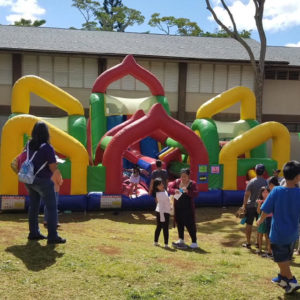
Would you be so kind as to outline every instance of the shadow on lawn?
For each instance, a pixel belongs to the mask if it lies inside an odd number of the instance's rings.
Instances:
[[[130,224],[155,224],[156,222],[155,211],[130,211],[114,210],[116,211],[108,210],[103,210],[101,211],[76,212],[69,214],[62,214],[58,217],[61,223],[79,222],[84,222],[93,219],[108,219],[115,222],[122,222]],[[196,217],[197,223],[212,221],[221,218],[223,212],[229,213],[233,213],[237,208],[224,209],[220,207],[213,207],[206,208],[201,207],[196,209]],[[169,223],[172,224],[172,218]]]
[[[11,253],[16,257],[22,260],[26,266],[28,270],[34,271],[38,271],[43,270],[49,267],[55,263],[57,258],[63,257],[64,253],[60,253],[55,250],[55,245],[50,245],[42,246],[39,242],[35,241],[28,241],[26,245],[16,245],[8,247],[5,251]]]

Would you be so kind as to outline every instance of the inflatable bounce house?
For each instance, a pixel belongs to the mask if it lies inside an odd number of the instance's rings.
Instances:
[[[195,201],[197,206],[204,205],[220,206],[227,205],[241,205],[246,181],[255,176],[254,167],[257,163],[263,163],[266,167],[266,177],[272,174],[273,169],[280,168],[290,157],[290,136],[285,126],[275,122],[260,124],[255,120],[256,102],[252,91],[244,87],[236,87],[221,94],[205,103],[198,109],[195,120],[190,128],[171,117],[168,102],[161,84],[153,74],[136,63],[132,55],[128,55],[121,63],[105,71],[95,81],[90,98],[89,118],[86,120],[83,107],[79,101],[56,86],[41,78],[34,76],[24,76],[16,82],[12,91],[11,115],[2,130],[0,158],[0,187],[1,209],[26,209],[28,205],[27,191],[10,167],[11,161],[21,152],[30,136],[31,131],[35,123],[40,120],[46,122],[50,130],[51,142],[58,156],[64,161],[58,165],[64,180],[60,193],[59,210],[80,211],[106,209],[153,209],[155,205],[154,199],[148,195],[148,187],[151,173],[156,167],[155,162],[159,157],[172,179],[178,177],[181,167],[191,167],[191,178],[197,182],[199,194]],[[111,96],[106,91],[109,85],[127,75],[132,76],[146,85],[151,93],[150,98],[132,99]],[[67,116],[60,118],[42,118],[29,114],[31,92],[35,94],[66,112]],[[240,121],[227,123],[212,120],[213,116],[238,102],[241,106]],[[129,175],[127,171],[137,165],[145,171],[135,197],[129,196]],[[272,156],[268,158],[265,143],[272,139]]]

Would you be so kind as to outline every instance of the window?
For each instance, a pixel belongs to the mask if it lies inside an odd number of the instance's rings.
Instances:
[[[287,128],[290,132],[300,132],[300,123],[283,123]]]
[[[265,72],[265,79],[274,80],[300,80],[300,71],[294,70],[280,70],[270,69],[266,69]]]
[[[276,71],[274,70],[266,70],[265,73],[265,79],[275,80],[276,78]]]
[[[299,71],[289,71],[289,80],[299,80]]]
[[[277,79],[280,80],[287,80],[288,76],[288,71],[277,71]]]

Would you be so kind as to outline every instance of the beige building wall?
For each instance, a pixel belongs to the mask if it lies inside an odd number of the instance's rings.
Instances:
[[[229,89],[236,86],[246,86],[253,90],[254,86],[254,78],[252,68],[248,65],[228,64],[190,63],[188,64],[187,79],[187,85],[186,108],[187,112],[196,112],[201,105],[208,100]],[[230,113],[239,113],[241,105],[237,104],[224,111]]]
[[[300,162],[300,140],[298,134],[299,133],[292,132],[291,134],[290,132],[291,142],[291,148],[290,159],[292,160],[296,160]],[[271,140],[267,142],[267,150],[269,157],[271,157],[272,149],[272,144]]]
[[[263,99],[263,113],[268,114],[291,115],[299,114],[299,123],[300,121],[300,80],[265,80],[264,84]]]

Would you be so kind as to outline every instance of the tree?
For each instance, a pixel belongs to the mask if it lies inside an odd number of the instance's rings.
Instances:
[[[213,33],[209,32],[206,32],[201,34],[202,37],[221,37],[226,38],[231,37],[225,30],[221,29],[219,30],[215,30],[217,31]],[[252,31],[243,30],[238,33],[241,38],[249,38],[251,37],[251,33]]]
[[[77,8],[82,15],[85,21],[82,25],[83,29],[90,30],[97,29],[97,22],[93,21],[94,17],[94,11],[100,9],[100,5],[99,2],[91,0],[72,0],[73,2],[72,6]]]
[[[176,18],[172,16],[160,17],[160,13],[153,13],[150,20],[148,23],[151,27],[156,27],[167,35],[171,34],[171,30],[175,35],[190,36],[213,37],[231,37],[225,30],[221,29],[222,30],[217,30],[213,33],[209,32],[205,32],[199,27],[197,23],[190,20],[186,18]],[[242,38],[249,38],[251,35],[251,31],[242,30],[242,31],[238,33]],[[172,31],[173,27],[175,30]]]
[[[106,31],[115,31],[124,32],[128,26],[131,26],[135,24],[142,24],[144,21],[144,16],[141,15],[141,12],[134,9],[129,8],[123,5],[122,0],[104,0],[103,7],[98,1],[88,0],[72,0],[73,2],[72,6],[77,7],[85,19],[85,23],[82,23],[83,29],[89,30],[96,29]]]
[[[19,21],[15,21],[14,24],[16,26],[21,26],[38,27],[44,25],[46,22],[46,20],[42,19],[44,20],[37,20],[33,21],[28,19],[21,18],[21,20]]]
[[[234,39],[238,41],[245,49],[248,53],[254,74],[255,81],[255,85],[254,89],[256,98],[257,106],[256,112],[258,121],[262,122],[262,98],[263,92],[264,72],[266,49],[266,37],[263,26],[263,16],[265,0],[253,0],[255,7],[255,16],[254,16],[260,40],[260,52],[259,59],[260,60],[256,61],[254,54],[251,48],[243,38],[239,35],[235,21],[233,16],[230,10],[226,4],[224,0],[220,0],[224,9],[227,13],[229,17],[232,24],[232,28],[227,26],[220,20],[211,6],[210,0],[206,0],[207,8],[212,14],[213,17],[217,24]]]
[[[151,20],[147,23],[152,27],[156,27],[163,32],[168,35],[171,34],[171,30],[174,26],[176,29],[175,35],[195,36],[198,36],[203,32],[197,24],[196,22],[193,22],[186,18],[176,18],[172,16],[160,17],[160,13],[155,13],[151,15]]]

